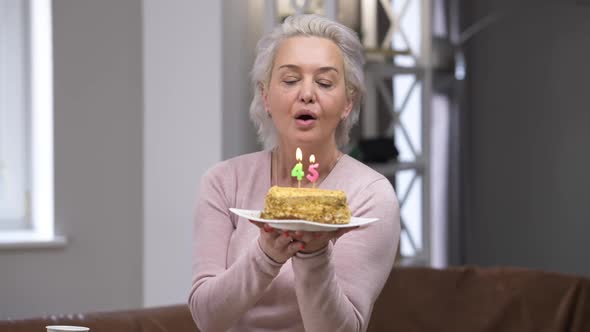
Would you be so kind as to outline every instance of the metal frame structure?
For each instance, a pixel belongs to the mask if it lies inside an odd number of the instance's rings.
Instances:
[[[420,20],[421,32],[419,53],[412,49],[401,23],[410,2],[415,0],[405,0],[398,13],[394,12],[391,1],[384,0],[364,0],[363,5],[363,42],[366,49],[377,50],[377,54],[366,66],[366,77],[367,96],[362,116],[362,137],[367,138],[374,138],[380,135],[378,127],[380,119],[378,111],[378,100],[382,100],[391,114],[391,122],[387,130],[388,134],[396,132],[406,138],[414,160],[396,162],[383,165],[370,165],[379,172],[385,175],[394,177],[402,171],[411,170],[416,171],[404,192],[397,192],[401,210],[402,209],[417,178],[421,178],[421,220],[412,222],[421,222],[421,245],[416,244],[415,234],[409,232],[408,221],[402,216],[402,231],[410,245],[415,250],[415,255],[403,257],[398,262],[402,265],[431,265],[431,260],[430,171],[430,148],[432,84],[431,35],[431,20],[432,2],[428,0],[420,0]],[[419,83],[421,87],[421,150],[415,147],[401,118],[413,90]],[[386,80],[395,82],[394,78],[399,75],[412,75],[415,79],[405,96],[395,96],[395,89],[388,88]],[[385,11],[390,22],[387,32],[382,40],[377,39],[375,20],[370,17],[376,17],[377,1]],[[395,56],[399,54],[408,55],[414,59],[415,66],[398,66],[391,57],[385,56],[386,52]],[[391,50],[393,36],[397,31],[408,48],[403,50]],[[395,98],[401,98],[401,104],[396,107]]]

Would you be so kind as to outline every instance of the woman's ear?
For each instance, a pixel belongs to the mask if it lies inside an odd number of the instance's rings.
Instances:
[[[350,98],[348,98],[347,103],[345,106],[344,111],[341,116],[341,120],[345,120],[349,115],[351,111],[355,101],[355,97],[353,96]]]
[[[270,111],[270,109],[268,99],[268,95],[263,83],[259,82],[258,85],[259,92],[264,104],[265,110],[268,114]]]

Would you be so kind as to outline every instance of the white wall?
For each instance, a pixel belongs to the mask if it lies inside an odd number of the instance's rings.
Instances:
[[[171,1],[145,0],[143,9],[144,21],[144,98],[145,107],[144,122],[144,258],[144,282],[143,287],[144,305],[149,306],[176,303],[187,302],[191,278],[191,249],[193,209],[197,185],[201,175],[222,156],[222,36],[222,3],[218,1],[201,1],[183,0]]]
[[[258,149],[254,132],[248,117],[249,101],[248,72],[253,60],[253,47],[261,32],[261,22],[249,25],[247,17],[261,18],[262,0],[250,0],[250,4],[237,0],[214,1],[102,0],[54,0],[56,204],[57,231],[67,236],[70,242],[64,249],[0,251],[0,318],[19,318],[47,314],[132,308],[186,302],[190,285],[191,248],[194,199],[199,179],[206,169],[221,159]],[[229,24],[224,30],[222,20]]]
[[[54,19],[55,155],[55,197],[56,231],[68,237],[69,243],[63,249],[0,250],[0,319],[8,317],[18,318],[46,314],[130,308],[141,306],[142,239],[141,178],[142,163],[141,22],[141,0],[94,0],[53,0]]]

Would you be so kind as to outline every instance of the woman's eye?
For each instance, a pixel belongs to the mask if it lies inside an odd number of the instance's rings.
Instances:
[[[294,78],[289,78],[291,79],[284,79],[283,82],[284,83],[288,85],[292,85],[296,83],[298,80]]]
[[[328,88],[332,87],[332,83],[331,82],[321,81],[316,82],[323,88]]]

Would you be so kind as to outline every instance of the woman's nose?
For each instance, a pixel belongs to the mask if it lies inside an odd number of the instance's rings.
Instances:
[[[307,104],[307,103],[311,103],[315,102],[315,94],[313,84],[312,82],[304,82],[301,89],[300,94],[300,101]]]

